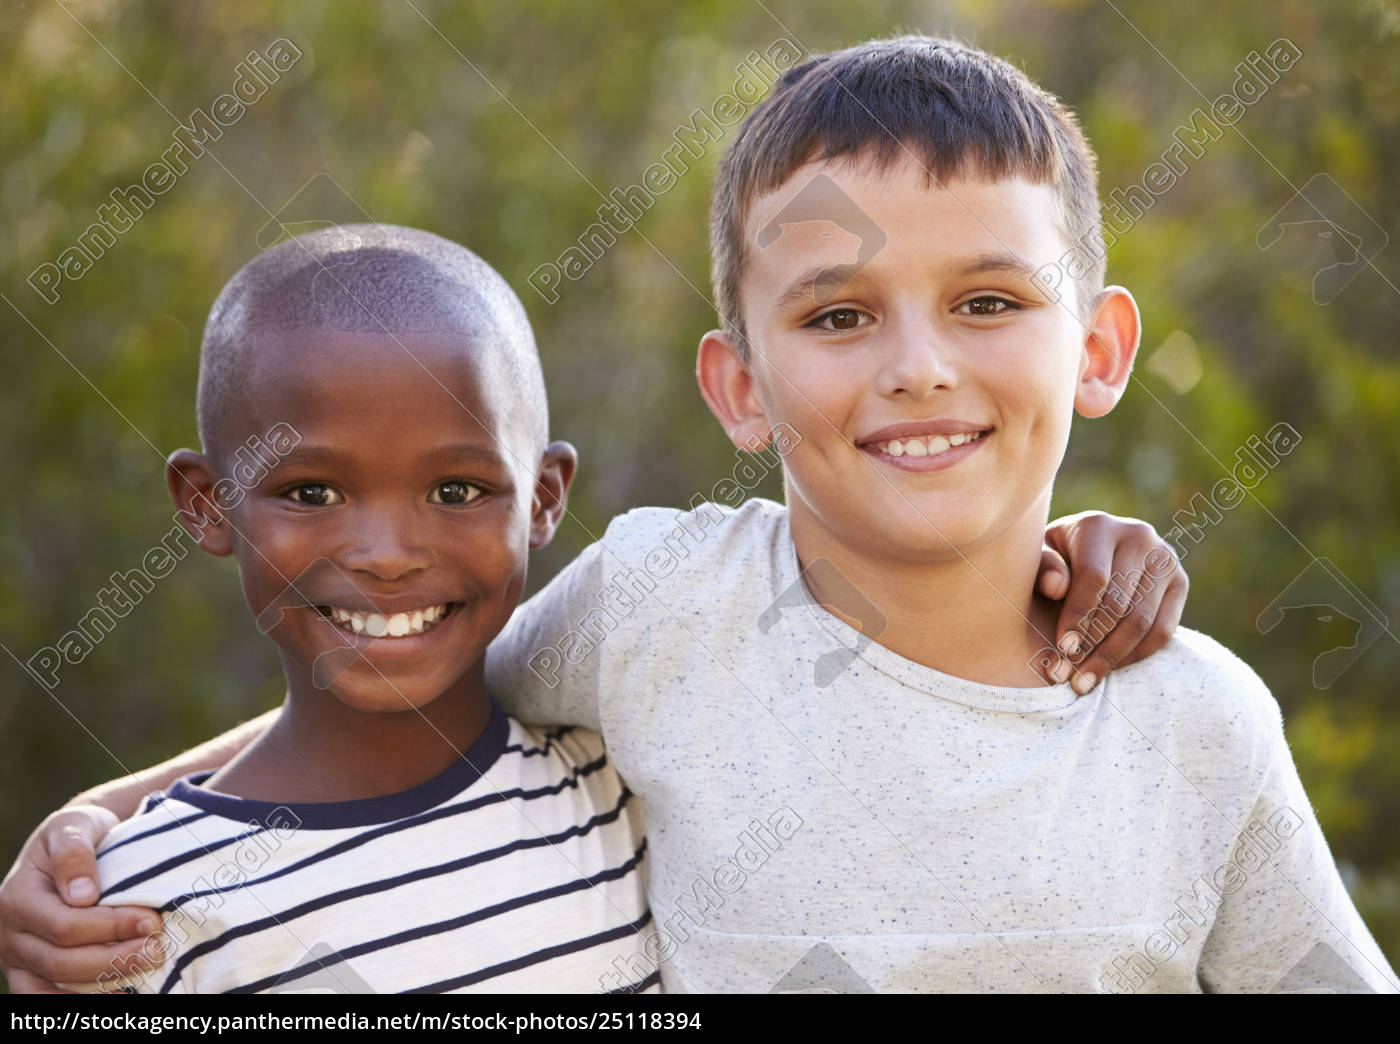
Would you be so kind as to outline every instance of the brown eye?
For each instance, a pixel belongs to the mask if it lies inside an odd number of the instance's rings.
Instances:
[[[435,487],[429,496],[429,502],[452,505],[469,503],[481,494],[481,489],[467,482],[456,480],[442,483]]]
[[[343,498],[334,488],[324,484],[315,483],[298,486],[288,492],[291,498],[297,502],[311,506],[329,506],[341,502]]]
[[[829,331],[844,332],[857,329],[865,325],[862,321],[866,314],[856,309],[850,308],[840,308],[823,314],[809,324],[810,326]]]
[[[999,315],[1018,306],[1000,297],[984,296],[969,300],[959,307],[958,311],[966,310],[965,314],[978,315]]]

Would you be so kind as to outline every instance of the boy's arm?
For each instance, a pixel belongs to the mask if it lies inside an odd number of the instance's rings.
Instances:
[[[120,821],[135,814],[143,798],[187,774],[221,767],[263,732],[277,712],[273,710],[157,766],[85,791],[46,819],[33,832],[0,887],[0,966],[13,993],[57,992],[56,982],[90,982],[109,969],[114,958],[137,953],[160,923],[154,912],[143,908],[94,906],[98,898],[96,848],[108,831]]]
[[[487,652],[486,677],[488,690],[508,714],[529,725],[578,725],[599,731],[599,645],[609,639],[607,623],[615,624],[623,607],[610,605],[603,581],[610,558],[615,572],[626,570],[598,541],[587,548],[536,595],[518,607],[505,628],[491,644]]]
[[[1400,993],[1400,983],[1351,901],[1312,809],[1280,729],[1275,753],[1261,792],[1232,849],[1228,862],[1214,872],[1208,884],[1221,895],[1220,907],[1206,939],[1198,968],[1201,985],[1208,992],[1289,993],[1303,992]]]
[[[1050,682],[1074,681],[1075,689],[1085,694],[1114,667],[1139,661],[1166,645],[1179,624],[1189,584],[1175,552],[1148,523],[1095,511],[1059,518],[1048,526],[1037,587],[1048,598],[1064,601],[1057,631],[1037,664]],[[625,551],[631,546],[622,515],[600,541],[588,548],[537,595],[521,606],[487,652],[487,686],[508,713],[529,724],[575,724],[599,729],[599,645],[626,641],[609,634],[636,606],[620,599],[629,569],[606,545],[610,542]]]
[[[133,774],[117,778],[83,792],[72,799],[66,807],[78,805],[96,805],[109,810],[121,821],[133,816],[147,796],[170,786],[175,780],[193,773],[221,768],[263,733],[280,712],[273,709],[160,764]]]

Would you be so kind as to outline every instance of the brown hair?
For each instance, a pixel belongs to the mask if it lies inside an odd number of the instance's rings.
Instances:
[[[712,277],[722,323],[746,356],[748,348],[740,310],[740,289],[746,256],[744,226],[752,199],[781,185],[807,163],[860,156],[886,169],[911,153],[939,183],[971,172],[990,180],[1018,176],[1053,187],[1059,204],[1055,221],[1067,244],[1096,244],[1101,236],[1095,155],[1072,112],[1008,62],[955,41],[918,35],[867,42],[845,50],[816,56],[784,73],[771,95],[747,117],[718,164],[711,209]],[[1074,266],[1081,307],[1086,308],[1103,286],[1103,249],[1089,249],[1088,263]]]

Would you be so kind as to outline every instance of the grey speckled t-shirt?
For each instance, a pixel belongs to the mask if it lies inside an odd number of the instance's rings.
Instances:
[[[641,509],[615,519],[602,538],[521,609],[491,651],[488,681],[504,708],[522,721],[600,726],[616,768],[646,804],[653,926],[636,948],[660,959],[667,991],[1253,991],[1321,989],[1394,992],[1397,981],[1345,891],[1291,759],[1276,702],[1249,667],[1206,636],[1184,629],[1155,657],[1115,672],[1083,699],[1065,685],[1018,689],[975,684],[919,665],[861,637],[805,595],[783,506],[756,499],[739,508]]]

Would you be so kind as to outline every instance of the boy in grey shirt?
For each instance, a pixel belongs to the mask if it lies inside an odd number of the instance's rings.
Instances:
[[[1104,286],[1102,257],[1071,272],[1057,296],[1038,271],[1099,232],[1094,157],[1072,114],[1005,62],[949,41],[908,38],[868,43],[794,67],[743,126],[720,164],[713,201],[712,252],[723,327],[702,339],[697,374],[708,405],[736,445],[772,442],[782,457],[788,503],[628,513],[515,617],[490,655],[494,683],[519,717],[600,726],[619,771],[646,803],[651,839],[653,925],[643,955],[660,960],[667,990],[872,989],[878,991],[1395,991],[1396,979],[1347,895],[1292,762],[1276,702],[1248,666],[1205,635],[1182,628],[1161,653],[1103,678],[1045,687],[1032,669],[1055,633],[1054,609],[1033,589],[1042,534],[1073,414],[1103,416],[1125,390],[1140,335],[1136,304],[1126,289]],[[1284,424],[1265,437],[1280,455],[1297,436]]]

